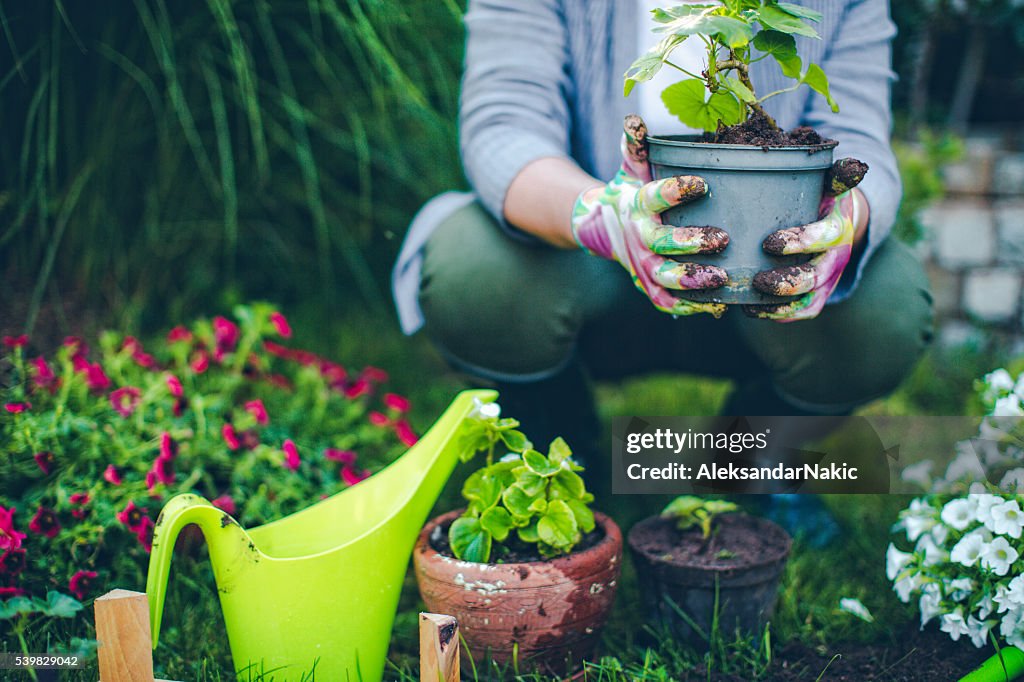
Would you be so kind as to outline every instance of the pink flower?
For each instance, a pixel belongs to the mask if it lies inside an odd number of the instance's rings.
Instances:
[[[155,366],[155,360],[152,355],[144,352],[141,343],[135,337],[126,336],[121,349],[130,352],[133,361],[141,367],[147,369]]]
[[[158,476],[156,471],[152,468],[145,474],[145,483],[147,490],[150,494],[151,497],[158,497],[153,492],[158,482]]]
[[[148,553],[151,552],[154,529],[154,522],[147,516],[143,518],[140,526],[136,532],[136,537]]]
[[[126,386],[113,391],[110,395],[110,401],[113,408],[123,417],[127,418],[136,410],[141,398],[141,390],[132,386]]]
[[[51,509],[40,506],[29,524],[30,531],[44,536],[51,539],[57,535],[61,528],[56,516],[55,512]]]
[[[160,438],[159,456],[167,459],[171,459],[177,455],[179,448],[177,442],[173,440],[169,433],[163,432]]]
[[[402,419],[395,422],[395,432],[401,442],[409,447],[415,445],[419,438],[413,431],[407,420]]]
[[[296,445],[290,438],[284,441],[282,448],[285,454],[284,466],[291,471],[296,471],[300,465],[300,457]]]
[[[172,485],[174,481],[173,459],[161,455],[154,460],[151,471],[154,475],[156,480],[165,485]],[[147,476],[147,486],[149,481]]]
[[[400,413],[404,413],[408,411],[410,407],[410,402],[407,398],[394,393],[388,393],[383,396],[383,403],[390,409]]]
[[[0,549],[16,549],[20,547],[23,539],[27,537],[25,534],[15,530],[13,526],[13,516],[16,510],[14,507],[7,509],[0,505]]]
[[[88,355],[89,350],[87,344],[80,338],[76,336],[66,336],[62,345],[70,350],[72,359],[79,357],[83,358]]]
[[[26,551],[23,549],[7,549],[0,557],[0,575],[16,576],[22,572],[26,566]]]
[[[2,339],[3,345],[9,348],[14,349],[24,347],[29,342],[28,336],[23,334],[18,336],[4,336]]]
[[[6,403],[4,406],[6,410],[10,413],[15,414],[19,414],[31,408],[31,404],[27,402],[15,402],[11,403]]]
[[[263,343],[265,350],[271,355],[285,359],[290,359],[291,355],[291,349],[272,341],[266,340]]]
[[[72,505],[76,505],[83,506],[89,503],[91,499],[89,493],[80,492],[78,493],[74,493],[70,496],[69,500]]]
[[[174,374],[168,374],[165,381],[171,395],[176,398],[182,397],[183,393],[183,388],[180,380]]]
[[[101,392],[110,387],[111,382],[105,373],[102,367],[99,363],[84,363],[82,371],[85,371],[87,387],[94,392]]]
[[[237,506],[233,499],[227,494],[223,494],[210,501],[212,505],[222,510],[231,515],[236,514]]]
[[[190,365],[191,369],[197,374],[202,374],[208,369],[209,363],[209,354],[204,350],[199,350],[193,356]]]
[[[184,342],[191,341],[192,337],[192,334],[186,327],[178,325],[170,330],[167,336],[167,342],[170,343]]]
[[[234,428],[232,424],[225,422],[222,428],[222,436],[229,450],[235,451],[240,447],[240,443]]]
[[[379,368],[371,366],[366,366],[360,375],[369,382],[380,383],[386,382],[388,380],[388,376],[387,372]]]
[[[371,411],[368,415],[368,420],[373,426],[384,427],[390,425],[390,420],[388,416],[378,411]]]
[[[292,333],[291,327],[283,314],[275,311],[270,314],[269,319],[271,323],[275,328],[277,332],[281,337],[286,339],[291,337]]]
[[[113,464],[109,464],[106,468],[103,474],[104,479],[109,483],[115,486],[120,486],[123,481],[120,473],[117,467]]]
[[[14,597],[23,596],[27,593],[24,589],[11,586],[12,587],[0,587],[0,601]]]
[[[46,451],[35,453],[34,458],[37,465],[45,475],[49,475],[55,467],[56,461],[55,455],[52,452]]]
[[[68,589],[79,600],[85,599],[86,595],[93,591],[93,581],[98,575],[95,571],[79,570],[70,578]]]
[[[351,466],[345,465],[341,471],[341,477],[346,484],[350,486],[354,485],[364,480],[370,476],[370,472],[365,469],[357,473]]]
[[[320,370],[323,377],[329,386],[333,388],[337,388],[343,384],[347,377],[347,372],[342,365],[326,361],[321,364]]]
[[[266,425],[269,421],[267,412],[262,401],[259,398],[245,403],[244,408],[248,412],[255,418],[258,424],[262,425]]]
[[[350,399],[355,399],[369,392],[370,388],[370,384],[366,379],[361,378],[343,388],[343,392],[346,397]]]
[[[213,322],[214,334],[218,348],[225,351],[231,351],[235,346],[239,337],[239,330],[236,324],[221,316],[214,318]]]
[[[33,382],[36,387],[47,390],[54,394],[59,384],[59,381],[43,356],[39,356],[32,360],[32,366]]]
[[[343,450],[332,448],[326,448],[324,451],[324,457],[329,460],[340,462],[346,465],[350,465],[354,463],[357,457],[356,453],[351,450]]]
[[[134,501],[130,501],[125,509],[116,514],[117,520],[126,526],[132,532],[137,532],[143,525],[144,519],[148,519],[144,509],[137,506]]]

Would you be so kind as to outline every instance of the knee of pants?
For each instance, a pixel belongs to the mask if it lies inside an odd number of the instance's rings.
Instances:
[[[459,369],[486,378],[505,381],[524,381],[538,379],[556,372],[568,364],[581,321],[571,296],[566,294],[565,260],[569,254],[545,247],[522,244],[508,237],[485,210],[475,204],[457,213],[440,225],[426,246],[419,293],[419,302],[425,318],[424,330],[450,362]]]

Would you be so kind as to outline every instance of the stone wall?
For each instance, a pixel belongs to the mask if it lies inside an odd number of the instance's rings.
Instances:
[[[927,264],[940,325],[940,339],[949,346],[979,340],[987,332],[1011,341],[1019,347],[1024,335],[1024,181],[1024,152],[1013,150],[1004,135],[973,134],[966,139],[964,157],[944,170],[947,197],[925,210],[921,217],[926,233],[918,248]]]

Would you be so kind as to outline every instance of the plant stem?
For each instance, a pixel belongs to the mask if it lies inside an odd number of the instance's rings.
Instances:
[[[664,63],[678,70],[691,77],[696,79],[703,80],[703,77],[692,73],[689,71],[679,66],[667,59],[663,61]]]

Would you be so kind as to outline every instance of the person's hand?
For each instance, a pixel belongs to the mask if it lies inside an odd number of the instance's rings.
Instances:
[[[726,309],[723,304],[688,301],[673,294],[672,290],[713,289],[727,283],[727,273],[718,266],[676,261],[666,257],[721,252],[728,244],[728,233],[716,227],[676,227],[663,225],[659,214],[667,209],[704,197],[708,190],[705,180],[695,176],[680,176],[653,181],[647,155],[647,130],[639,116],[626,116],[622,142],[623,164],[613,180],[606,185],[590,188],[579,195],[574,207],[572,219],[573,235],[581,248],[594,255],[617,262],[628,271],[636,287],[646,295],[658,310],[675,315],[687,315],[705,312],[718,316]]]
[[[851,257],[857,218],[863,208],[863,197],[853,190],[867,171],[867,165],[853,159],[842,159],[834,164],[827,181],[825,195],[821,202],[818,221],[807,225],[783,229],[772,233],[763,241],[763,250],[773,255],[815,254],[804,264],[785,266],[757,273],[753,280],[753,286],[764,293],[782,296],[803,295],[789,303],[744,306],[744,311],[751,316],[783,322],[811,319],[819,314],[838,283]]]

